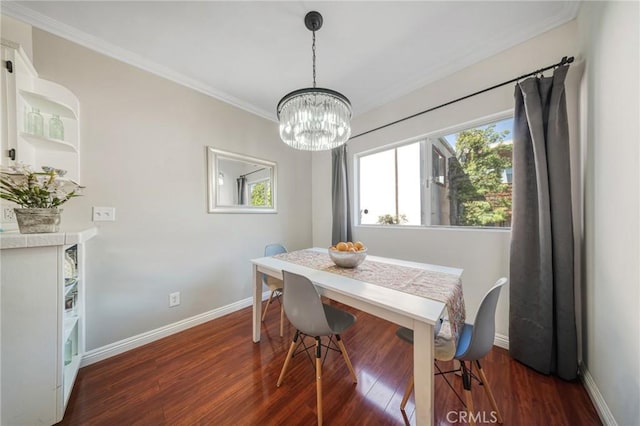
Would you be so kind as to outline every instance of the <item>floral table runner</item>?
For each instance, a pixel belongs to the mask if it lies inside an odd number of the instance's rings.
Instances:
[[[337,274],[372,284],[439,301],[445,303],[447,307],[454,347],[457,341],[458,333],[463,328],[465,320],[465,308],[461,281],[458,276],[444,272],[424,270],[419,268],[385,263],[366,259],[363,263],[356,268],[342,268],[335,265],[327,253],[307,249],[275,255],[274,258],[314,269]]]

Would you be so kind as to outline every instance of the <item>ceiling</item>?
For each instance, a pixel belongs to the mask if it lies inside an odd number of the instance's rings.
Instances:
[[[152,1],[3,1],[1,12],[90,48],[165,77],[269,119],[275,120],[275,106],[287,92],[312,85],[311,33],[303,24],[304,15],[311,10],[318,10],[324,16],[324,25],[317,33],[317,85],[339,91],[351,99],[355,115],[365,112],[573,19],[577,14],[579,3],[575,1],[509,2],[357,1],[352,2],[298,1],[267,2],[263,1],[156,2]]]

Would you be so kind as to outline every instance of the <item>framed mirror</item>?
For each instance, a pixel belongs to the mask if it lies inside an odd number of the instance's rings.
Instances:
[[[244,155],[215,149],[207,146],[208,182],[208,212],[213,213],[277,213],[277,163]]]

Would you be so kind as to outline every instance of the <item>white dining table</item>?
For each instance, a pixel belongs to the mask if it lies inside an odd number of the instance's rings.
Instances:
[[[447,304],[443,302],[415,295],[359,280],[335,273],[311,268],[272,257],[263,257],[251,260],[253,267],[254,292],[253,297],[253,342],[259,342],[261,335],[261,323],[263,291],[262,273],[282,280],[284,270],[303,275],[310,279],[318,289],[319,293],[323,296],[407,328],[414,330],[413,356],[414,360],[415,405],[416,425],[433,425],[434,389],[433,371],[434,355],[434,328],[437,321],[443,316]],[[462,269],[374,256],[367,256],[367,260],[449,274],[461,277]],[[327,249],[313,248],[309,250],[327,253]]]

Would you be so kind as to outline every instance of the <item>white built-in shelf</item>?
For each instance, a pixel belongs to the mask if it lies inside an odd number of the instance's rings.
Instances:
[[[69,338],[75,326],[76,327],[77,326],[79,318],[77,314],[70,314],[65,313],[64,320],[64,332],[63,336],[64,336],[63,342],[66,342]]]
[[[72,152],[78,152],[77,147],[71,143],[63,140],[58,139],[54,139],[25,132],[21,132],[20,135],[23,138],[28,142],[35,147],[39,149],[55,151]]]
[[[25,90],[19,90],[20,95],[24,98],[27,103],[33,107],[40,109],[41,111],[45,111],[49,114],[56,114],[62,117],[73,119],[78,119],[77,114],[73,108],[59,101],[51,99],[47,96],[37,93],[30,92]]]
[[[74,355],[71,360],[71,363],[64,366],[63,375],[63,390],[64,406],[66,407],[78,372],[81,360],[81,355]]]

